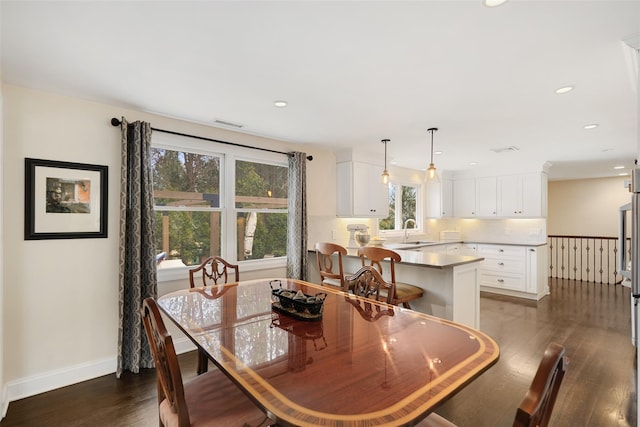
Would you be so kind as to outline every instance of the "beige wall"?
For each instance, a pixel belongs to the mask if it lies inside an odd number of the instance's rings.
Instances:
[[[2,306],[4,357],[2,368],[9,401],[115,371],[118,322],[118,249],[117,238],[119,205],[120,130],[110,125],[110,118],[125,116],[129,121],[148,120],[155,127],[248,145],[286,151],[294,149],[313,155],[315,160],[308,162],[308,190],[313,196],[308,201],[309,216],[323,218],[328,227],[335,227],[335,156],[330,152],[308,146],[297,145],[175,120],[131,110],[12,86],[4,85],[1,92],[4,97],[4,139],[6,143],[3,165],[4,181],[4,199],[11,202],[3,205],[4,223],[4,298]],[[24,157],[108,165],[109,169],[108,239],[91,239],[26,241],[23,237],[24,215]],[[286,270],[282,269],[248,272],[243,278],[284,275]],[[159,284],[160,293],[181,285],[174,282]],[[309,237],[312,243],[317,238],[312,232]],[[316,235],[325,229],[315,229]]]
[[[549,235],[574,235],[608,237],[618,237],[618,207],[630,202],[630,194],[624,186],[624,181],[629,177],[614,177],[610,178],[558,181],[549,181],[549,209],[547,221],[547,230]]]

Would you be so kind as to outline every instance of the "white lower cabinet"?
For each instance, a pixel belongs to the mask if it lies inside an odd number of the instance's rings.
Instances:
[[[477,252],[477,244],[467,243],[458,243],[454,244],[449,244],[445,245],[447,254],[451,254],[467,256],[475,256]]]
[[[492,292],[538,300],[548,293],[548,286],[546,282],[546,253],[544,246],[538,247],[511,245],[487,244],[477,244],[477,255],[484,257],[480,270],[480,286],[483,291]]]

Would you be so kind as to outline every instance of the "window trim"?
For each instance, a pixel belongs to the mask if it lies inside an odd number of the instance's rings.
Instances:
[[[286,256],[270,258],[237,261],[237,241],[235,220],[238,212],[245,212],[252,209],[235,208],[235,183],[236,161],[243,161],[281,166],[288,168],[288,161],[285,156],[279,153],[252,150],[248,148],[226,145],[209,141],[205,141],[180,135],[160,133],[152,133],[151,147],[176,151],[187,151],[204,155],[220,157],[220,207],[212,209],[221,213],[221,227],[232,232],[224,233],[220,242],[220,254],[231,263],[241,263],[243,271],[254,271],[286,267]],[[184,267],[169,267],[156,270],[158,282],[181,280],[188,278],[188,270],[194,266],[186,266]],[[269,213],[288,213],[288,209],[269,210]],[[211,209],[205,208],[194,208],[189,210],[213,211]],[[164,208],[160,210],[175,210]]]

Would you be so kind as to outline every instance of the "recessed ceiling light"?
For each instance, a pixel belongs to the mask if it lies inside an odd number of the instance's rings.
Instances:
[[[624,166],[614,166],[614,169],[618,170],[620,169],[624,169]]]
[[[506,3],[507,0],[483,0],[483,4],[488,7],[496,7]]]
[[[618,176],[627,176],[630,174],[626,173],[619,173]]]
[[[597,128],[600,125],[596,123],[592,123],[594,124],[588,124],[583,127],[585,130],[589,130]]]
[[[470,165],[472,166],[476,166],[477,164],[477,162],[471,162]]]
[[[571,91],[576,87],[570,85],[568,86],[564,86],[557,89],[555,91],[556,94],[562,94],[567,93]]]
[[[283,108],[287,106],[288,104],[287,102],[282,100],[277,100],[279,101],[274,101],[274,106],[278,108]]]
[[[443,151],[439,150],[438,150],[434,152],[434,154],[439,155],[443,154]]]

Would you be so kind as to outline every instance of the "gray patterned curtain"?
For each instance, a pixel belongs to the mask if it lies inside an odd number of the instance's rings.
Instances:
[[[140,368],[149,368],[154,366],[149,346],[144,332],[140,310],[143,300],[148,297],[157,297],[156,255],[151,168],[150,160],[151,128],[150,124],[145,122],[136,122],[129,124],[123,117],[121,127],[122,140],[121,149],[120,226],[119,241],[119,326],[117,378],[125,369],[138,374]]]
[[[287,235],[287,277],[297,279],[306,280],[307,276],[307,206],[306,202],[307,198],[306,191],[306,153],[295,152],[289,156],[288,167],[288,212]]]

